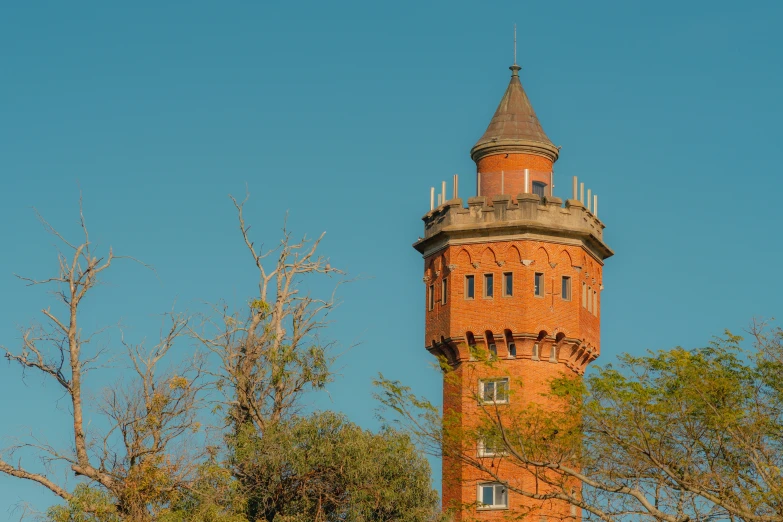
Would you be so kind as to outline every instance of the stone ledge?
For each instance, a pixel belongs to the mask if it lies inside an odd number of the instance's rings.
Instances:
[[[515,203],[511,195],[499,195],[489,198],[484,196],[470,197],[467,202],[468,206],[464,208],[462,199],[451,199],[422,217],[425,226],[424,237],[414,244],[414,248],[423,253],[432,251],[432,246],[446,242],[473,237],[489,238],[496,236],[531,233],[582,240],[601,261],[614,254],[603,241],[604,224],[579,201],[570,199],[565,202],[556,197],[542,198],[534,194],[517,194]]]

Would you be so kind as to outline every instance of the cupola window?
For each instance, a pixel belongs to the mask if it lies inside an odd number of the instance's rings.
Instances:
[[[545,196],[546,184],[541,182],[535,181],[532,184],[532,193],[542,198]]]

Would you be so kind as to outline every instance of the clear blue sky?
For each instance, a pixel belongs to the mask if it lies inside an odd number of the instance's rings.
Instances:
[[[440,380],[424,347],[422,261],[410,245],[422,232],[421,216],[428,210],[429,187],[460,172],[462,195],[474,195],[474,167],[467,152],[482,134],[508,82],[513,22],[518,24],[522,80],[547,133],[563,150],[555,169],[560,180],[577,175],[599,194],[607,241],[616,253],[604,270],[602,364],[624,351],[700,345],[725,328],[741,330],[753,316],[781,316],[781,182],[783,6],[780,2],[447,2],[222,2],[135,3],[133,7],[111,7],[103,2],[0,7],[0,295],[0,344],[15,345],[18,325],[29,322],[46,303],[44,293],[27,289],[11,274],[46,275],[55,267],[51,240],[34,219],[32,205],[68,233],[74,231],[80,186],[94,240],[155,265],[159,278],[131,265],[119,266],[84,317],[89,325],[122,320],[134,337],[156,337],[154,314],[224,297],[239,303],[253,294],[254,277],[237,233],[228,193],[241,195],[248,184],[252,197],[248,211],[258,241],[275,242],[286,211],[295,233],[327,233],[323,248],[333,264],[365,279],[345,288],[329,335],[344,346],[362,342],[340,360],[340,376],[321,401],[368,428],[376,428],[371,380],[378,372],[410,382],[418,392],[440,402]],[[66,406],[55,388],[32,376],[21,384],[18,368],[0,363],[0,437],[33,432],[57,444],[67,444]],[[25,501],[42,510],[54,500],[39,487],[0,476],[0,521]]]

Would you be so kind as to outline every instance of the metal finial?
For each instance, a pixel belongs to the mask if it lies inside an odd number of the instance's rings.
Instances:
[[[517,65],[517,39],[516,28],[516,24],[514,24],[514,65]]]

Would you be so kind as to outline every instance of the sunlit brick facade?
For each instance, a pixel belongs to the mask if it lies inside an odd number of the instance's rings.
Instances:
[[[487,383],[507,379],[508,401],[519,406],[541,400],[551,378],[566,375],[578,378],[600,352],[600,322],[603,261],[613,253],[603,241],[603,224],[597,217],[597,199],[585,198],[582,187],[573,182],[572,197],[564,202],[555,196],[553,166],[560,152],[545,135],[518,77],[519,66],[513,65],[511,81],[486,132],[470,152],[477,166],[476,195],[465,202],[455,197],[441,202],[423,217],[425,234],[414,246],[424,257],[426,349],[446,361],[450,377],[444,380],[444,413],[457,413],[465,427],[478,422],[479,398]],[[537,501],[493,487],[491,478],[456,459],[443,458],[443,508],[455,508],[457,519],[500,520],[516,512],[532,512],[537,519],[580,519],[580,513],[559,501]],[[529,491],[538,487],[531,473],[514,467],[509,459],[493,458],[491,464],[503,480]],[[477,360],[469,345],[492,355],[497,361],[489,366]],[[479,455],[482,448],[469,449]],[[492,505],[481,501],[494,498]]]

